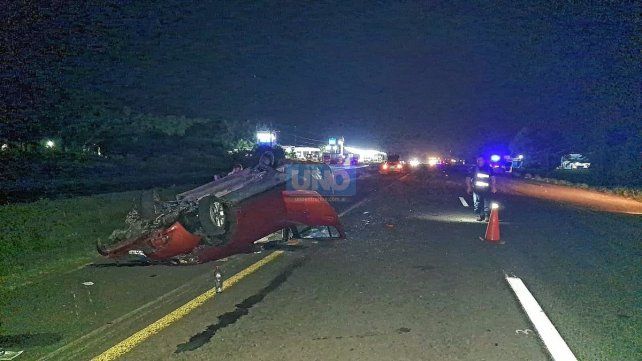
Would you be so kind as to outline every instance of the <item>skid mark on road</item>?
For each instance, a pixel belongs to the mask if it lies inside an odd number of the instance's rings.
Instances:
[[[234,310],[223,314],[218,317],[218,322],[207,327],[206,330],[191,337],[188,342],[178,345],[175,353],[180,353],[188,351],[193,351],[199,348],[209,342],[219,330],[237,322],[240,318],[248,314],[250,309],[259,303],[271,292],[275,290],[284,283],[293,272],[307,261],[307,256],[290,265],[281,273],[276,277],[264,288],[255,294],[245,299],[235,306]]]
[[[200,295],[143,329],[137,332],[93,359],[94,361],[99,360],[104,361],[113,360],[127,353],[141,343],[184,317],[203,304],[207,301],[215,297],[217,291],[213,288]],[[284,253],[282,251],[275,251],[257,262],[224,281],[223,286],[223,292],[231,287],[239,281],[275,259]]]

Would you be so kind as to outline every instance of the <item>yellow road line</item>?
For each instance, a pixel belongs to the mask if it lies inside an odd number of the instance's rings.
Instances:
[[[216,290],[212,288],[181,306],[158,320],[107,350],[98,356],[92,359],[92,361],[109,361],[114,360],[128,352],[153,335],[159,332],[187,315],[210,299],[215,298]],[[283,254],[283,251],[276,251],[267,256],[236,274],[223,282],[222,290],[225,290],[231,287],[245,277],[251,274],[263,266],[267,264]]]

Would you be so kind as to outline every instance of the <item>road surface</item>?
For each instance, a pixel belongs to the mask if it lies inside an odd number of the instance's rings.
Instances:
[[[10,304],[3,313],[5,335],[0,338],[0,347],[26,350],[17,360],[78,360],[104,355],[103,359],[142,360],[548,360],[551,356],[504,277],[509,275],[521,278],[573,353],[581,360],[638,360],[642,358],[641,269],[642,219],[636,215],[603,212],[573,204],[563,204],[509,190],[498,197],[502,245],[479,241],[487,224],[476,222],[469,206],[473,201],[463,191],[461,174],[419,170],[405,177],[373,175],[359,180],[356,197],[336,203],[349,238],[341,241],[304,241],[300,246],[282,249],[232,257],[225,261],[186,267],[119,265],[101,262],[12,291]],[[219,265],[227,279],[267,256],[274,258],[218,295],[204,299],[185,314],[172,313],[213,287],[213,267]]]

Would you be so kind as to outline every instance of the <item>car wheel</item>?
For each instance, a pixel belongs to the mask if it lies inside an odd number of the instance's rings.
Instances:
[[[219,236],[224,234],[228,231],[231,220],[231,215],[230,208],[220,199],[214,196],[209,196],[199,200],[199,207],[198,216],[200,224],[207,235],[214,236]]]
[[[265,170],[273,167],[275,163],[275,156],[273,152],[271,151],[265,151],[261,156],[259,160],[259,168]]]

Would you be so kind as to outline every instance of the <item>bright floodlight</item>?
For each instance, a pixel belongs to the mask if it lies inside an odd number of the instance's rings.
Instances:
[[[520,160],[521,160],[525,157],[521,154],[516,157]]]
[[[54,148],[55,146],[55,144],[53,140],[47,140],[45,144],[46,147],[49,148]]]
[[[491,204],[491,208],[493,209],[497,209],[499,208],[499,204],[494,202],[492,203]]]
[[[257,142],[261,144],[269,144],[273,143],[276,139],[274,132],[266,131],[258,131],[256,134]]]
[[[501,159],[499,155],[492,155],[490,158],[492,162],[497,162]]]
[[[420,163],[418,159],[414,158],[410,160],[409,163],[411,167],[417,167]]]
[[[428,160],[428,165],[430,166],[434,166],[438,164],[439,160],[438,158],[434,157],[429,157]]]

